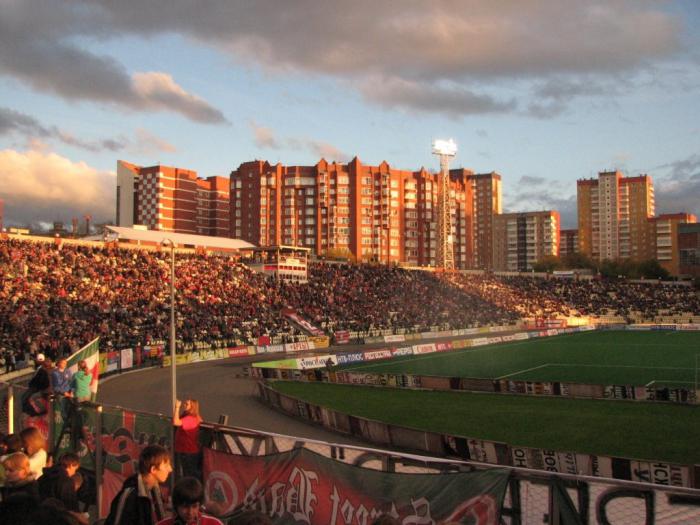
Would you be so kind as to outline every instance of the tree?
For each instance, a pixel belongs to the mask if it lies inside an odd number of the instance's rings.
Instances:
[[[562,266],[561,262],[559,257],[551,255],[547,255],[543,257],[533,265],[533,270],[536,272],[550,272],[561,268]]]

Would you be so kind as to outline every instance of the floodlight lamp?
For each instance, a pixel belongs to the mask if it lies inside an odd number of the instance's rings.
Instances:
[[[457,146],[454,139],[437,139],[433,141],[432,150],[433,154],[440,155],[455,156],[457,150]]]

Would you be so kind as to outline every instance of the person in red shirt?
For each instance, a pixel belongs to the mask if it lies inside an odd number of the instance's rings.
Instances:
[[[174,513],[172,517],[164,519],[158,522],[157,525],[223,525],[221,521],[203,513],[204,491],[200,481],[192,477],[184,477],[178,481],[175,485],[172,496],[172,502]]]
[[[182,476],[188,476],[201,479],[201,450],[199,442],[199,428],[202,421],[199,409],[199,404],[198,400],[188,399],[183,403],[179,400],[176,401],[173,417],[173,424],[176,428],[174,444],[174,449],[176,456],[178,474]]]

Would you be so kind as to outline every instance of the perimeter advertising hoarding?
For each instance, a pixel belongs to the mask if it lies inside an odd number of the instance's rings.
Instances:
[[[366,361],[374,360],[392,358],[392,353],[390,349],[378,349],[380,350],[366,351],[364,352],[364,356]]]
[[[372,523],[381,514],[393,515],[402,523],[418,525],[422,524],[460,522],[478,525],[497,525],[500,520],[501,508],[509,477],[509,473],[496,470],[437,474],[396,474],[361,468],[336,461],[302,448],[286,452],[258,457],[228,454],[205,449],[204,454],[205,499],[215,502],[228,515],[236,516],[239,511],[251,509],[261,511],[271,517],[274,525],[302,523],[310,525],[336,525]]]

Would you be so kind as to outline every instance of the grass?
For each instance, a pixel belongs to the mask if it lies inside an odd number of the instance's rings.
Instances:
[[[613,385],[633,385],[642,386],[654,381],[658,385],[691,387],[695,380],[695,367],[696,355],[700,354],[700,332],[663,331],[641,332],[617,331],[592,331],[545,338],[540,338],[417,356],[408,356],[375,363],[370,362],[344,366],[342,370],[368,372],[482,378],[504,378],[529,381],[553,381]]]
[[[686,464],[700,463],[700,449],[697,445],[700,411],[697,406],[650,403],[483,394],[402,390],[317,383],[275,382],[275,388],[282,393],[342,412],[406,427],[507,443],[512,445],[554,450]]]

